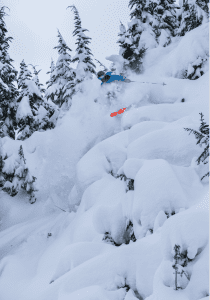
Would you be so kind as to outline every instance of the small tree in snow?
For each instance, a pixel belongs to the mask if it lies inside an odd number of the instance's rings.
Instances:
[[[55,111],[53,107],[43,99],[42,94],[42,89],[39,84],[38,77],[34,78],[38,80],[32,80],[32,76],[26,65],[24,61],[21,61],[20,74],[18,80],[18,85],[20,89],[20,96],[17,101],[18,106],[17,110],[16,117],[18,132],[16,132],[17,139],[23,140],[29,137],[36,131],[41,131],[49,129],[56,127],[55,126],[54,122],[50,120]]]
[[[86,29],[82,28],[81,24],[81,20],[78,11],[74,5],[70,6],[73,12],[74,12],[75,28],[73,32],[73,36],[77,35],[77,40],[76,45],[77,43],[76,54],[72,60],[73,63],[77,61],[78,61],[78,66],[77,64],[75,83],[74,81],[75,86],[74,91],[76,91],[76,86],[80,83],[85,79],[87,78],[92,79],[92,74],[96,74],[95,68],[96,68],[95,64],[94,64],[92,59],[91,56],[93,56],[89,47],[88,46],[90,43],[91,38],[85,35],[84,31],[89,31]]]
[[[183,288],[179,286],[178,285],[178,276],[179,274],[182,278],[183,273],[187,279],[190,280],[190,278],[188,274],[187,273],[184,268],[186,267],[189,261],[191,261],[192,260],[187,257],[187,252],[185,251],[184,253],[180,253],[180,245],[175,245],[174,248],[174,263],[172,266],[175,271],[175,290],[178,290]]]
[[[13,156],[4,160],[4,166],[2,170],[5,181],[3,188],[4,191],[8,193],[12,197],[18,194],[18,192],[22,189],[26,191],[29,196],[29,200],[31,204],[35,202],[36,201],[35,192],[37,190],[35,186],[35,182],[36,178],[30,174],[29,170],[26,164],[26,159],[25,161],[22,145],[21,145],[18,152],[18,159]]]
[[[204,164],[208,164],[209,160],[209,125],[204,121],[204,117],[202,113],[200,113],[201,119],[201,124],[199,128],[199,131],[193,130],[195,129],[184,128],[185,130],[189,132],[189,134],[193,133],[194,134],[196,139],[197,139],[197,143],[195,143],[201,145],[199,146],[205,145],[205,147],[203,151],[200,156],[196,159],[198,166],[201,162]],[[207,172],[201,179],[201,181],[204,177],[209,176],[209,172]]]
[[[51,99],[54,103],[60,107],[62,106],[65,101],[67,101],[67,98],[71,97],[73,93],[72,85],[74,80],[75,74],[74,69],[70,67],[71,59],[71,55],[67,52],[71,52],[72,50],[68,47],[59,30],[58,31],[58,40],[59,38],[58,45],[53,48],[58,50],[58,52],[59,56],[55,68],[52,61],[51,64],[50,79],[47,83],[48,87],[46,91],[46,95],[47,99]]]
[[[50,79],[46,82],[47,88],[48,91],[49,89],[53,84],[55,81],[55,75],[54,71],[55,69],[55,65],[53,60],[51,57],[51,62],[50,71],[49,71],[45,74],[50,74]],[[52,92],[48,94],[46,94],[46,98],[49,99],[50,97],[51,101],[54,101],[54,93]]]
[[[185,70],[184,75],[183,77],[191,80],[195,80],[199,78],[207,72],[208,72],[208,57],[206,54],[206,57],[202,58],[199,56],[194,62],[189,64],[187,70]]]
[[[23,59],[20,64],[20,72],[18,78],[18,88],[21,89],[20,99],[21,98],[26,94],[24,92],[27,87],[25,83],[25,80],[30,80],[32,79],[32,75],[25,62],[24,59]]]
[[[122,55],[123,58],[127,60],[128,60],[128,63],[124,62],[123,69],[126,72],[129,68],[129,61],[133,56],[134,55],[132,47],[132,41],[131,41],[129,32],[128,32],[125,27],[121,22],[120,27],[120,33],[118,34],[119,38],[117,42],[118,43],[120,44],[120,48],[119,55]]]
[[[45,91],[45,89],[43,87],[43,83],[42,85],[39,81],[38,73],[39,74],[41,70],[37,71],[36,68],[37,67],[31,64],[30,65],[32,66],[34,73],[33,73],[34,75],[33,80],[37,86],[39,90],[43,95]]]
[[[16,122],[15,118],[16,110],[16,99],[18,96],[18,91],[14,84],[15,81],[17,81],[17,73],[18,73],[12,65],[13,60],[10,57],[8,53],[9,46],[9,42],[14,38],[10,37],[6,37],[7,32],[6,25],[4,19],[6,15],[5,11],[5,6],[0,7],[0,137],[8,136],[14,139],[15,135],[14,130],[16,127]]]
[[[131,241],[136,242],[136,239],[133,228],[133,224],[131,220],[127,220],[127,224],[126,229],[124,235],[125,244],[129,244],[130,242]]]

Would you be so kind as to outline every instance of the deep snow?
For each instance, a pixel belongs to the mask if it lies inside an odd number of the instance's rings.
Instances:
[[[83,82],[83,92],[74,96],[71,108],[59,121],[55,129],[42,132],[36,132],[28,139],[22,141],[5,138],[1,140],[2,152],[8,155],[12,162],[21,144],[31,174],[37,177],[38,197],[36,204],[30,205],[22,192],[12,198],[0,190],[1,205],[0,260],[0,300],[65,300],[69,299],[84,300],[208,300],[208,288],[208,180],[199,181],[205,169],[204,165],[197,166],[195,162],[202,150],[196,143],[195,137],[184,130],[185,127],[198,129],[200,124],[199,112],[203,112],[208,123],[208,72],[197,80],[180,79],[180,75],[196,57],[208,54],[207,23],[179,38],[175,38],[170,46],[148,50],[145,60],[145,74],[131,76],[130,80],[143,81],[166,82],[166,86],[136,83],[105,85],[101,86],[97,78]],[[183,267],[188,277],[179,275],[178,282],[182,289],[176,291],[174,269],[172,269],[175,243],[181,246],[181,252],[186,253],[189,260],[187,266]],[[134,231],[137,241],[117,247],[102,240],[105,233],[109,232],[116,243],[121,245],[128,219],[132,221]],[[126,181],[120,179],[117,175],[123,175],[134,181],[134,190],[126,190]],[[118,98],[110,103],[104,95],[110,90],[117,91]],[[111,118],[110,113],[123,107],[128,107],[123,114]],[[120,68],[119,57],[114,55],[106,59],[117,61]],[[126,284],[131,288],[127,293]]]

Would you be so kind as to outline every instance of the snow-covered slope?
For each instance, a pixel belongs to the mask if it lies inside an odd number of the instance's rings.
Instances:
[[[2,138],[2,151],[10,157],[16,153],[22,143],[27,163],[32,174],[37,177],[38,199],[34,205],[29,204],[21,193],[12,198],[0,190],[2,209],[0,213],[1,222],[0,243],[1,260],[0,265],[0,300],[7,300],[136,300],[209,300],[208,271],[208,178],[200,180],[206,169],[206,165],[198,165],[194,162],[203,150],[196,143],[194,135],[190,135],[183,128],[199,129],[200,123],[200,111],[208,124],[208,72],[196,80],[181,79],[179,75],[198,55],[203,56],[207,52],[206,40],[207,25],[203,25],[181,38],[175,39],[170,46],[150,50],[145,61],[145,73],[131,78],[137,82],[121,86],[117,93],[118,98],[109,103],[105,96],[107,92],[116,89],[116,84],[102,87],[97,79],[88,80],[83,83],[84,94],[77,94],[73,99],[71,108],[61,120],[54,130],[34,133],[30,138],[23,141],[14,141],[8,138]],[[177,284],[181,289],[175,290],[176,281],[174,267],[175,245],[179,246],[180,264],[178,264]],[[111,118],[110,113],[126,106],[126,111],[121,115]],[[136,83],[151,80],[161,83],[166,82],[166,86]],[[189,56],[183,50],[186,46],[193,52]]]

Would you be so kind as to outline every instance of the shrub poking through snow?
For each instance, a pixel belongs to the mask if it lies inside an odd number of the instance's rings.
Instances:
[[[136,242],[136,239],[133,228],[133,224],[131,220],[128,221],[128,222],[124,236],[125,240],[125,244],[129,244],[130,242],[131,241]]]
[[[200,163],[207,164],[208,164],[209,150],[209,127],[204,120],[203,115],[204,114],[200,113],[201,119],[201,124],[199,128],[199,131],[193,130],[195,129],[184,128],[185,130],[189,132],[189,134],[193,133],[194,134],[196,139],[197,139],[197,143],[195,144],[199,144],[201,147],[204,143],[205,147],[203,151],[200,156],[196,159],[198,165],[202,164]],[[206,174],[202,176],[201,181],[204,177],[209,176],[209,172],[206,173]]]
[[[178,276],[179,274],[182,278],[183,274],[184,274],[189,281],[191,279],[187,273],[184,268],[186,267],[188,262],[192,260],[187,257],[187,251],[180,253],[180,245],[175,245],[174,248],[174,253],[175,251],[174,258],[174,263],[172,267],[174,268],[175,272],[175,290],[182,289],[182,287],[179,287],[178,284]]]
[[[133,224],[131,220],[128,220],[127,224],[123,237],[123,243],[116,243],[112,237],[110,232],[105,232],[104,236],[102,240],[106,242],[107,243],[111,244],[118,247],[124,243],[124,244],[128,244],[131,242],[129,241],[136,242],[136,239],[133,228]]]
[[[114,176],[113,171],[111,171],[111,175],[116,178],[120,178],[120,180],[123,180],[124,178],[124,182],[125,181],[127,185],[126,186],[126,192],[128,192],[130,190],[134,190],[134,179],[128,178],[123,174],[115,175]]]
[[[187,70],[185,70],[184,74],[184,78],[190,79],[191,80],[195,80],[201,77],[207,70],[208,72],[208,62],[207,58],[202,58],[199,56],[194,62],[189,64]]]
[[[35,184],[36,177],[32,176],[29,171],[28,167],[26,165],[26,159],[25,161],[22,145],[21,145],[19,150],[18,153],[18,158],[14,157],[13,155],[10,157],[5,159],[3,163],[4,163],[4,166],[2,170],[3,175],[5,182],[3,187],[3,191],[7,192],[12,197],[18,194],[18,192],[22,189],[26,191],[29,196],[29,201],[32,205],[36,200],[35,193],[36,189]]]
[[[167,217],[168,218],[173,215],[175,215],[175,211],[170,212],[172,213],[166,212],[165,213]]]
[[[129,179],[127,186],[128,190],[126,191],[130,190],[134,190],[134,180],[133,179]]]
[[[120,246],[122,244],[117,244],[113,239],[110,232],[105,232],[104,236],[102,240],[103,241],[109,244],[116,246]]]

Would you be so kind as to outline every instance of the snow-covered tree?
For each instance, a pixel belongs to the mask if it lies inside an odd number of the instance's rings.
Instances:
[[[16,116],[17,126],[19,134],[18,139],[23,140],[31,136],[34,131],[42,131],[48,129],[54,128],[55,124],[50,119],[53,114],[54,114],[55,110],[50,104],[45,101],[42,96],[41,91],[38,85],[32,78],[31,72],[28,70],[27,66],[24,61],[21,61],[20,74],[18,80],[18,85],[20,89],[20,96],[17,101],[18,105]]]
[[[71,60],[71,56],[68,52],[72,51],[67,45],[61,34],[58,29],[58,36],[59,40],[58,45],[53,48],[58,50],[58,52],[59,56],[55,68],[52,61],[51,64],[50,79],[47,83],[48,87],[46,91],[46,95],[47,99],[51,99],[54,103],[60,107],[62,106],[64,102],[68,100],[71,96],[73,92],[72,93],[72,88],[73,82],[75,75],[74,69],[70,67]]]
[[[178,35],[183,36],[188,32],[194,29],[199,26],[204,22],[208,21],[209,14],[208,3],[207,1],[203,0],[198,0],[194,2],[190,2],[186,0],[181,3],[181,9],[179,14],[178,17],[179,24]]]
[[[18,156],[16,156],[12,155],[12,156],[4,160],[4,166],[2,170],[5,181],[3,188],[3,191],[7,192],[12,197],[16,195],[22,189],[26,191],[29,196],[29,200],[31,204],[35,202],[36,201],[35,192],[36,191],[37,191],[35,184],[36,177],[32,176],[26,164],[26,159],[25,161],[22,145],[21,145],[18,152]]]
[[[3,173],[3,156],[2,149],[1,138],[0,140],[0,189],[4,184],[4,179],[2,171]]]
[[[27,87],[25,84],[25,80],[28,79],[26,80],[31,80],[32,78],[32,74],[30,70],[28,68],[24,60],[24,58],[20,64],[20,70],[18,78],[18,88],[21,89],[20,98],[23,97],[24,94],[23,93]]]
[[[73,32],[73,36],[77,36],[77,40],[76,45],[77,43],[76,54],[72,60],[73,63],[77,61],[78,61],[76,72],[75,85],[75,92],[77,88],[76,86],[85,79],[89,79],[88,78],[92,79],[92,74],[96,74],[95,68],[97,67],[94,64],[91,56],[93,56],[89,47],[88,46],[90,43],[91,38],[85,35],[84,31],[89,31],[86,29],[82,28],[81,24],[81,20],[78,11],[74,5],[73,6],[69,6],[72,10],[74,12],[75,28]]]
[[[205,147],[203,151],[197,159],[197,161],[196,159],[198,165],[202,163],[204,164],[208,164],[209,162],[209,125],[204,121],[204,117],[202,113],[200,113],[201,119],[201,124],[199,128],[199,131],[192,129],[188,128],[184,128],[185,130],[189,132],[189,134],[193,133],[194,134],[196,139],[197,139],[197,143],[195,143],[200,145],[200,146],[204,145]],[[202,176],[201,181],[204,177],[209,176],[210,172],[208,172]]]
[[[9,46],[9,42],[14,38],[10,37],[6,37],[7,33],[6,25],[4,19],[5,15],[6,15],[5,11],[5,7],[0,7],[0,121],[0,137],[4,136],[8,136],[14,139],[15,135],[14,133],[14,129],[16,126],[15,116],[16,110],[16,99],[18,95],[18,91],[14,84],[15,81],[17,81],[17,73],[18,73],[12,65],[13,60],[10,57],[8,53]]]
[[[190,63],[189,64],[187,70],[184,71],[183,77],[191,80],[195,80],[199,78],[207,72],[208,72],[208,64],[209,66],[208,56],[206,52],[206,56],[202,58],[203,57],[198,56],[198,57],[194,62]]]
[[[128,32],[131,38],[132,46],[130,47],[133,52],[133,54],[129,56],[129,61],[132,62],[132,69],[137,70],[138,73],[141,72],[141,68],[140,63],[145,53],[146,49],[151,49],[157,47],[158,45],[166,47],[171,41],[171,37],[175,36],[177,28],[176,13],[176,5],[174,0],[157,0],[159,1],[151,0],[148,1],[144,0],[143,1],[137,0],[130,0],[129,5],[132,10],[130,15],[132,20],[128,25]]]
[[[129,32],[128,32],[125,27],[121,22],[120,26],[120,30],[119,35],[118,33],[119,38],[117,42],[118,43],[119,43],[120,48],[119,55],[121,55],[124,59],[128,60],[128,63],[124,62],[123,69],[125,71],[129,69],[129,61],[133,56],[134,55],[132,47],[132,43]]]
[[[141,73],[142,69],[141,68],[143,56],[144,56],[146,49],[156,47],[157,45],[154,32],[152,31],[151,20],[151,15],[145,10],[146,2],[145,0],[140,2],[139,0],[130,0],[129,4],[130,10],[135,6],[134,10],[130,13],[131,20],[128,24],[128,31],[129,37],[132,43],[130,48],[132,53],[127,59],[129,62],[129,68],[137,73]]]
[[[51,57],[51,62],[50,71],[49,71],[45,74],[50,74],[50,79],[46,82],[47,88],[48,92],[49,90],[49,89],[53,84],[55,80],[55,75],[54,71],[55,69],[55,65],[53,60]],[[54,94],[52,93],[48,95],[48,94],[45,95],[47,99],[51,98],[51,101],[54,101]]]
[[[171,43],[171,38],[175,36],[177,31],[178,25],[176,17],[177,11],[176,13],[177,7],[176,3],[175,5],[175,0],[162,0],[154,1],[154,0],[151,2],[152,8],[152,12],[154,16],[154,19],[152,25],[153,30],[156,36],[156,40],[159,45],[164,47]]]
[[[43,89],[43,84],[39,82],[39,78],[38,75],[41,70],[37,71],[36,68],[37,67],[31,64],[30,65],[32,66],[33,70],[33,75],[34,73],[33,80],[38,87],[41,93],[43,94],[45,91],[44,87]]]
[[[185,269],[185,268],[190,260],[191,261],[192,260],[187,257],[187,251],[180,252],[180,245],[175,245],[174,248],[174,262],[173,266],[172,266],[175,271],[175,290],[183,289],[179,286],[178,281],[178,277],[180,274],[181,278],[184,274],[189,281],[190,278],[188,274]]]

